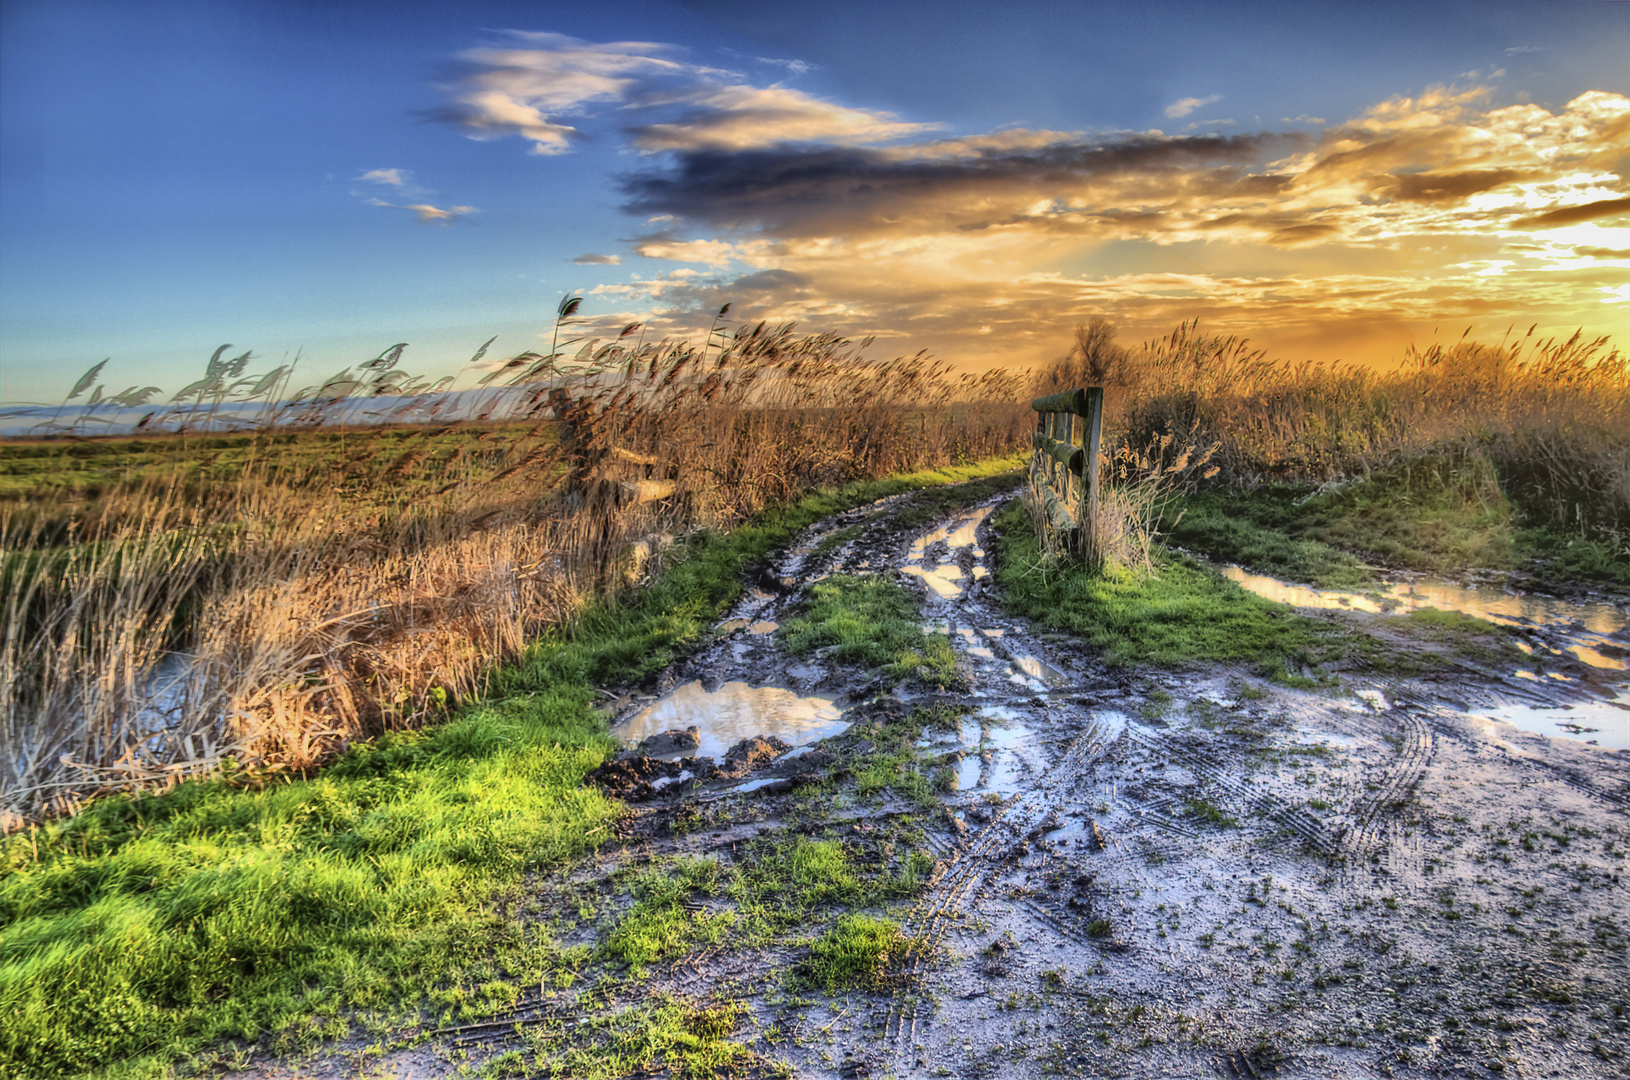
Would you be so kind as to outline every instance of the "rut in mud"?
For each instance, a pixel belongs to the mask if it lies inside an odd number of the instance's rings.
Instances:
[[[439,1075],[451,1061],[517,1061],[542,1071],[598,1020],[654,999],[733,1005],[732,1038],[747,1048],[734,1071],[837,1077],[1626,1075],[1630,1065],[1630,945],[1622,914],[1630,908],[1630,754],[1534,735],[1467,714],[1465,704],[1497,692],[1456,673],[1453,682],[1348,680],[1342,693],[1290,691],[1234,669],[1175,675],[1105,669],[1067,637],[1041,633],[1004,614],[992,591],[990,513],[1005,491],[931,522],[901,527],[908,496],[827,519],[761,575],[710,645],[647,687],[610,691],[607,719],[634,750],[601,776],[630,806],[600,864],[563,882],[536,884],[584,899],[581,914],[539,906],[560,948],[603,945],[635,912],[628,875],[710,861],[718,875],[754,873],[770,843],[832,842],[900,885],[881,908],[903,933],[880,985],[832,994],[810,986],[808,935],[745,935],[744,892],[697,886],[681,902],[690,942],[631,974],[535,990],[508,1012],[386,1059],[405,1075]],[[928,688],[781,649],[776,627],[799,614],[803,588],[834,573],[891,575],[922,591],[924,622],[954,649],[963,686]],[[914,791],[864,781],[903,724],[914,737],[905,755],[924,780]]]

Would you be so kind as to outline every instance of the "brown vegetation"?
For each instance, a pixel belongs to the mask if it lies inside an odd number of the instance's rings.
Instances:
[[[1105,458],[1117,462],[1145,458],[1165,440],[1167,453],[1215,448],[1209,459],[1224,482],[1248,488],[1274,481],[1319,484],[1365,474],[1430,455],[1476,464],[1537,524],[1596,531],[1630,546],[1630,361],[1602,339],[1536,340],[1530,335],[1492,345],[1467,340],[1407,351],[1398,370],[1379,371],[1352,365],[1276,362],[1238,336],[1204,334],[1191,322],[1135,350],[1115,343],[1113,324],[1099,318],[1078,329],[1072,351],[1038,376],[1037,395],[1097,378],[1106,387]],[[1148,469],[1116,469],[1128,481],[1148,473]]]
[[[589,342],[576,356],[525,354],[501,366],[485,414],[503,413],[502,422],[293,435],[279,428],[224,441],[170,436],[167,463],[97,485],[37,483],[0,501],[6,627],[0,651],[1,812],[10,821],[72,809],[86,793],[137,783],[164,783],[230,760],[254,774],[311,768],[353,740],[388,728],[417,726],[480,689],[484,671],[638,573],[675,533],[728,526],[810,489],[1014,450],[1028,423],[1012,376],[959,377],[923,355],[876,362],[860,355],[865,344],[763,324],[693,345]]]

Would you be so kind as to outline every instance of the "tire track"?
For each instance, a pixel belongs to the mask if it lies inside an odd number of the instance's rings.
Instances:
[[[1379,786],[1368,799],[1360,799],[1351,812],[1352,824],[1342,844],[1347,856],[1361,861],[1392,845],[1391,839],[1381,834],[1388,822],[1383,813],[1407,799],[1423,776],[1435,749],[1434,731],[1415,711],[1397,706],[1387,714],[1397,723],[1395,732],[1383,734],[1382,738],[1396,748],[1396,755]]]
[[[1195,774],[1203,787],[1208,786],[1225,792],[1234,797],[1248,812],[1278,824],[1294,833],[1305,845],[1326,856],[1337,854],[1340,846],[1322,822],[1268,791],[1257,789],[1225,774],[1212,758],[1185,747],[1171,739],[1150,734],[1130,727],[1127,735],[1157,759],[1181,764]],[[1159,820],[1163,817],[1158,811],[1187,797],[1175,795],[1144,806]],[[1171,830],[1193,838],[1199,831],[1191,826],[1177,827],[1173,825]]]

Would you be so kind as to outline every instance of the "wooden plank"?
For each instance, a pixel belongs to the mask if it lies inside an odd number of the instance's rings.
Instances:
[[[1078,389],[1038,398],[1032,402],[1032,408],[1039,413],[1072,413],[1085,416],[1086,404],[1083,391]]]
[[[1083,451],[1080,447],[1071,445],[1048,436],[1036,435],[1033,439],[1033,445],[1036,450],[1064,467],[1073,475],[1081,475]]]

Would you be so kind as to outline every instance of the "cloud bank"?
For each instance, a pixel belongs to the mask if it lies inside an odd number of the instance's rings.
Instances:
[[[554,34],[511,34],[503,43],[465,52],[443,117],[476,138],[519,137],[534,154],[558,154],[599,141],[633,152],[637,167],[614,178],[627,213],[661,227],[628,243],[654,270],[594,291],[631,313],[680,326],[727,301],[754,318],[788,318],[965,355],[977,330],[981,348],[1034,360],[1087,314],[1108,313],[1151,335],[1193,316],[1260,338],[1309,345],[1351,341],[1348,356],[1364,356],[1371,340],[1388,349],[1434,323],[1602,324],[1620,298],[1629,246],[1630,98],[1594,90],[1553,111],[1533,104],[1495,104],[1490,85],[1443,86],[1378,102],[1341,124],[1298,115],[1289,130],[1223,133],[1003,131],[948,136],[939,125],[840,104],[781,84],[757,86],[740,73],[699,64],[672,46],[630,42],[596,45]],[[1164,113],[1178,119],[1222,98],[1217,94],[1177,100]]]

